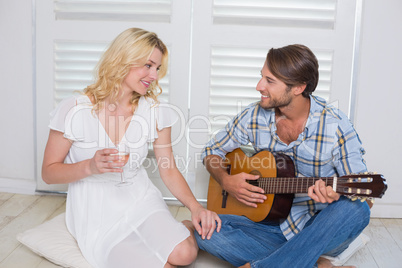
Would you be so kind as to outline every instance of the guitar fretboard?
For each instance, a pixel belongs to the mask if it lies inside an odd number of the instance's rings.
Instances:
[[[336,188],[337,177],[319,177],[321,178],[313,177],[290,177],[272,178],[268,178],[262,177],[253,183],[253,181],[249,181],[250,184],[255,184],[264,190],[266,194],[279,194],[302,193],[307,193],[310,186],[314,185],[316,181],[321,179],[325,182],[327,186],[331,186],[336,192],[337,186]]]

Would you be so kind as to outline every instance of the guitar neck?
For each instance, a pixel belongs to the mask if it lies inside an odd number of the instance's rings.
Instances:
[[[307,193],[310,186],[314,185],[316,181],[321,179],[325,182],[327,186],[331,186],[336,192],[337,187],[336,185],[337,181],[337,177],[282,177],[280,178],[262,178],[258,179],[258,186],[264,190],[266,194],[280,194],[303,193]],[[251,180],[249,183],[254,184]]]

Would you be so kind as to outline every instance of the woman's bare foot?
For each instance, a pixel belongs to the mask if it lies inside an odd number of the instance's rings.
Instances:
[[[332,264],[328,259],[321,257],[317,260],[317,262],[318,268],[332,268],[336,267],[341,268],[357,268],[354,266],[336,266],[332,265]]]
[[[247,263],[243,265],[238,268],[251,268],[251,267],[250,263]]]

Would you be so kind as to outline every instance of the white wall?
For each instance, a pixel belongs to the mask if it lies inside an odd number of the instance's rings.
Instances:
[[[0,82],[1,87],[0,122],[1,126],[0,137],[1,150],[0,157],[0,191],[27,192],[33,192],[35,188],[34,135],[33,95],[32,78],[32,7],[31,0],[22,0],[16,1],[0,0]]]
[[[382,1],[372,0],[364,0],[364,6],[359,71],[358,75],[356,121],[355,125],[365,148],[367,152],[365,159],[370,170],[383,174],[388,181],[388,189],[383,199],[377,201],[373,209],[373,215],[385,217],[395,217],[402,218],[402,195],[400,191],[402,187],[402,181],[399,174],[402,164],[402,144],[399,139],[402,132],[402,106],[400,102],[402,98],[401,80],[402,76],[402,70],[401,66],[402,58],[401,46],[402,40],[402,17],[400,13],[402,9],[402,2],[398,0],[386,0]]]
[[[399,142],[398,138],[402,128],[399,118],[402,114],[402,107],[398,103],[402,96],[400,85],[401,69],[398,64],[402,61],[402,54],[398,45],[402,43],[402,17],[398,14],[402,9],[402,3],[398,0],[364,0],[364,4],[359,66],[358,65],[357,100],[355,124],[367,152],[366,158],[369,169],[384,174],[388,182],[389,189],[383,199],[377,201],[373,209],[373,216],[391,217],[402,217],[402,196],[398,191],[402,186],[402,180],[398,178],[399,166],[398,160],[402,160],[402,146]],[[7,0],[0,0],[0,73],[1,89],[0,122],[1,126],[0,137],[1,150],[0,159],[0,191],[25,192],[32,192],[34,188],[35,173],[34,116],[34,101],[32,80],[32,0],[11,1]]]

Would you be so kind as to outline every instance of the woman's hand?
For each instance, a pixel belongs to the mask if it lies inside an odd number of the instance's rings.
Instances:
[[[216,228],[217,233],[218,232],[219,232],[221,228],[221,220],[218,215],[214,212],[206,209],[200,205],[201,206],[197,207],[194,211],[191,211],[192,217],[192,222],[196,230],[202,238],[203,239],[208,238],[206,239],[210,239],[212,235]]]
[[[119,173],[123,172],[122,167],[124,166],[124,162],[122,161],[118,161],[120,156],[116,155],[111,155],[113,154],[117,154],[119,150],[115,149],[108,148],[106,149],[98,150],[90,161],[89,166],[91,175],[92,174],[98,174],[110,172],[115,172]]]

